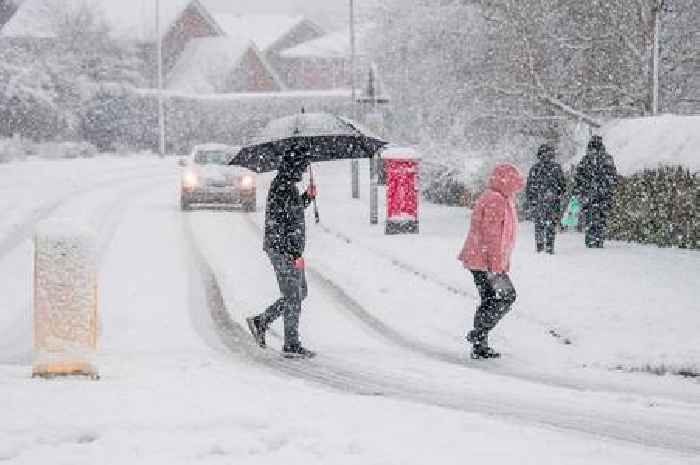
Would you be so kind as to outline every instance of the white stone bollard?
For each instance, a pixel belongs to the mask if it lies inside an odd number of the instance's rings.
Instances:
[[[40,224],[35,233],[34,286],[34,353],[33,376],[49,377],[67,375],[83,375],[98,379],[98,372],[94,362],[97,348],[97,265],[96,236],[91,229],[67,220],[50,220]]]

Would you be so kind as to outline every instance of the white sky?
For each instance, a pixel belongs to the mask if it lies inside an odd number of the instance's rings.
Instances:
[[[302,14],[314,20],[327,29],[341,28],[348,24],[349,0],[202,0],[205,5],[214,11],[226,11],[240,14],[245,13],[297,13]],[[368,9],[375,0],[354,0],[359,14]]]

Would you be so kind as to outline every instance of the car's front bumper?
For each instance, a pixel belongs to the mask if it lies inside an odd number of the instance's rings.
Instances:
[[[190,204],[214,204],[237,205],[245,205],[255,201],[256,197],[256,193],[255,189],[242,189],[226,187],[212,187],[188,189],[183,187],[182,193],[183,198]]]

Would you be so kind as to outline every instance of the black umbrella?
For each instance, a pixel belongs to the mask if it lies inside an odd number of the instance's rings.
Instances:
[[[307,113],[303,112],[270,121],[254,140],[252,144],[243,147],[231,160],[230,164],[245,167],[256,172],[275,171],[278,167],[282,156],[288,148],[302,146],[309,150],[304,156],[308,156],[311,162],[331,161],[345,159],[371,158],[387,143],[350,119],[326,113]]]

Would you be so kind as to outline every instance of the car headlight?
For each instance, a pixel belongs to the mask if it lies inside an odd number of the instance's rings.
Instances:
[[[198,183],[199,183],[198,178],[194,173],[189,172],[184,174],[183,181],[183,186],[187,188],[192,188],[197,187]]]
[[[249,175],[248,175],[241,177],[241,187],[244,189],[251,189],[255,186],[255,181],[253,177]]]

